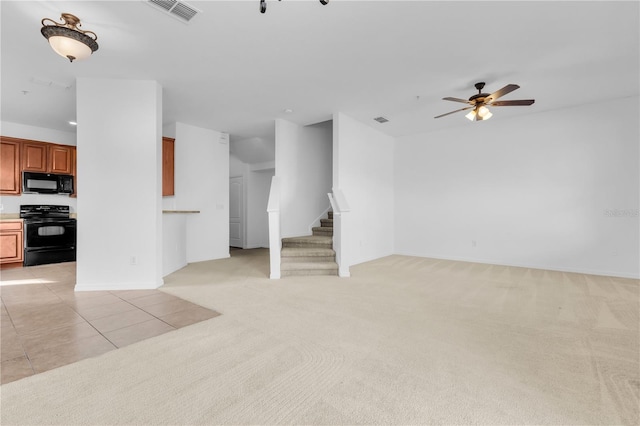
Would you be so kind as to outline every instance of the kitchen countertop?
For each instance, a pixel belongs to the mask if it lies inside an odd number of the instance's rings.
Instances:
[[[0,216],[0,220],[22,220],[19,213],[2,213]],[[175,214],[191,214],[200,213],[200,210],[163,210],[162,213]],[[77,219],[77,213],[71,213],[69,217]]]
[[[0,220],[22,220],[19,213],[2,213],[4,214],[0,214]],[[70,217],[71,218],[77,219],[77,213],[72,213],[71,212]]]

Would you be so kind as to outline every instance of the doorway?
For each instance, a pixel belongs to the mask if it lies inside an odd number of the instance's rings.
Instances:
[[[232,247],[244,248],[244,205],[243,201],[244,185],[243,176],[230,178],[229,187],[229,245]]]

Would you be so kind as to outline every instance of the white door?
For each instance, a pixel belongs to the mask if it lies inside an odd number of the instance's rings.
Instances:
[[[229,195],[230,199],[229,204],[229,243],[231,247],[236,247],[243,248],[244,236],[244,219],[243,196],[243,177],[235,177],[230,178],[229,189]]]

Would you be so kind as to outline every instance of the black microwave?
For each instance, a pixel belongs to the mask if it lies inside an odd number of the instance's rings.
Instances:
[[[47,173],[29,172],[24,171],[23,174],[23,178],[22,193],[36,193],[59,194],[72,194],[74,191],[74,180],[72,175]]]

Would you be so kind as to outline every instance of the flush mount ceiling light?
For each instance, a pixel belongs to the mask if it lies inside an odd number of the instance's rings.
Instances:
[[[61,16],[62,23],[58,23],[48,18],[44,18],[41,22],[43,26],[41,30],[42,35],[47,38],[54,51],[72,62],[77,59],[83,59],[88,57],[98,49],[97,36],[94,32],[88,31],[80,30],[81,23],[79,18],[72,14],[64,13]]]
[[[267,8],[266,0],[260,0],[260,11],[261,13],[265,13]],[[329,2],[329,0],[319,0],[322,5],[327,5]],[[282,0],[278,0],[280,1]]]

